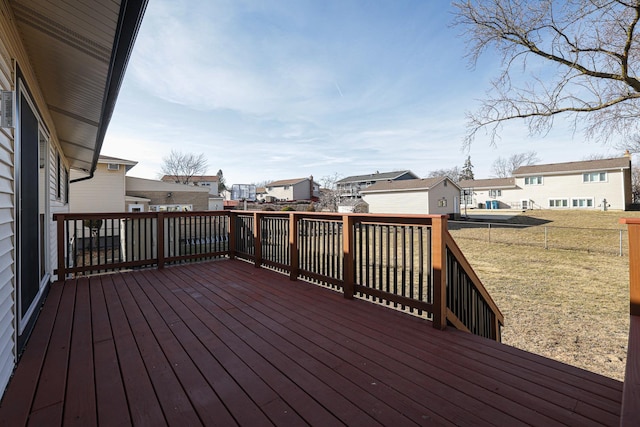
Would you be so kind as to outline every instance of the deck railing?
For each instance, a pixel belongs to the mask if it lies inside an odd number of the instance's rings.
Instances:
[[[163,267],[167,264],[227,257],[247,260],[259,267],[270,268],[289,275],[292,280],[302,279],[343,292],[346,298],[359,297],[433,320],[433,326],[442,329],[448,324],[460,329],[499,341],[503,316],[447,230],[447,221],[445,216],[348,214],[285,212],[262,212],[226,211],[222,212],[176,212],[109,214],[56,214],[58,233],[58,277],[64,277],[68,274],[90,274],[142,267]]]
[[[623,395],[623,403],[621,413],[621,426],[640,426],[640,217],[632,219],[621,219],[620,223],[627,224],[629,237],[629,261],[630,283],[630,325]]]

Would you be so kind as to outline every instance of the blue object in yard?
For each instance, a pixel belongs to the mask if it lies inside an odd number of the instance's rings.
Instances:
[[[486,205],[486,209],[491,209],[491,201],[486,201],[485,204]]]
[[[492,200],[491,207],[491,209],[499,209],[499,202],[496,200]]]

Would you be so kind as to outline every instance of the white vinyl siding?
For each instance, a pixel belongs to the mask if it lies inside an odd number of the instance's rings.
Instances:
[[[57,267],[58,258],[57,257],[57,225],[53,220],[53,214],[58,213],[65,213],[69,212],[69,206],[67,199],[68,186],[65,181],[69,178],[61,155],[61,169],[60,176],[62,181],[60,187],[57,181],[58,173],[57,167],[58,163],[57,161],[59,150],[54,144],[50,143],[48,153],[49,151],[48,189],[49,206],[50,210],[48,222],[49,230],[48,229],[49,241],[49,256],[47,260],[47,269],[53,278],[57,279],[53,274],[53,269]],[[61,191],[61,197],[57,197],[58,189]]]
[[[606,199],[610,209],[615,210],[624,210],[628,203],[627,195],[630,191],[629,169],[611,169],[613,170],[588,172],[581,171],[575,172],[559,173],[544,176],[544,185],[525,185],[525,177],[516,177],[516,184],[519,188],[518,193],[518,199],[531,201],[529,208],[536,209],[544,209],[549,208],[549,200],[564,199],[569,199],[569,208],[576,209],[593,209],[602,204],[603,199]],[[599,179],[604,173],[607,180],[603,181],[584,183],[584,176],[587,172],[590,177],[593,172]],[[576,206],[572,205],[574,199],[588,199],[592,202],[576,202]],[[482,198],[478,202],[483,203]]]
[[[16,310],[14,276],[14,247],[13,243],[14,189],[13,137],[10,130],[0,128],[0,396],[2,395],[15,366],[16,355],[15,342],[15,318],[14,314]],[[12,90],[12,81],[13,67],[7,47],[4,43],[9,39],[5,11],[0,9],[0,90]]]
[[[125,167],[122,167],[118,170],[109,170],[107,163],[98,163],[93,178],[86,180],[75,182],[71,184],[70,205],[70,211],[75,213],[94,212],[126,212],[125,199],[126,188],[125,185]],[[88,175],[73,170],[71,178],[75,179],[83,177]],[[94,197],[97,193],[101,197]]]

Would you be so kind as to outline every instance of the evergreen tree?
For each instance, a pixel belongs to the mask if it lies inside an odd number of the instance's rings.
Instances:
[[[467,157],[461,171],[459,176],[460,180],[472,180],[474,179],[473,166],[470,159],[470,156],[467,156]]]
[[[223,175],[223,171],[221,169],[217,172],[218,182],[218,192],[220,195],[223,191],[227,190],[226,183],[225,179]]]

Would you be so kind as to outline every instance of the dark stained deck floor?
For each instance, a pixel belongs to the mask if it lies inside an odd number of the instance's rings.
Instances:
[[[238,261],[220,261],[192,265],[76,279],[53,285],[29,342],[0,407],[0,424],[9,426],[90,425],[268,425],[365,426],[440,425],[618,425],[622,383],[488,340],[450,329],[437,331],[426,321],[360,300],[345,300],[342,295],[304,282],[292,282],[285,276]]]

